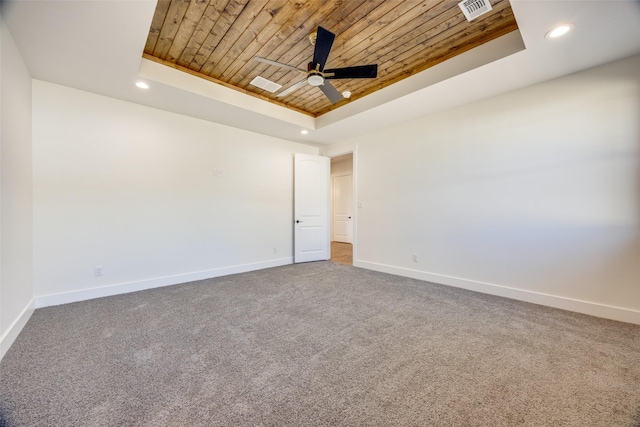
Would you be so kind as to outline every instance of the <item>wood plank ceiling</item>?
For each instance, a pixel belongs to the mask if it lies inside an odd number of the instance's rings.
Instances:
[[[159,0],[154,14],[143,57],[316,117],[410,76],[517,29],[517,25],[508,0],[490,0],[493,10],[468,23],[457,4],[458,0]],[[332,104],[318,88],[307,85],[282,98],[275,96],[305,77],[299,73],[251,60],[255,55],[305,69],[313,56],[313,48],[307,36],[321,26],[337,35],[325,68],[378,64],[378,78],[330,80],[339,92],[347,90],[352,92],[351,98]],[[249,84],[256,75],[283,85],[277,93],[271,93]]]

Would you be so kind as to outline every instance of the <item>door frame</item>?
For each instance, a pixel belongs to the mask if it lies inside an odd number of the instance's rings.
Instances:
[[[358,229],[357,225],[358,217],[358,211],[357,207],[358,201],[357,176],[358,166],[357,158],[358,144],[351,144],[338,147],[332,147],[321,150],[321,155],[331,158],[337,157],[348,154],[353,154],[352,175],[352,192],[353,201],[352,199],[353,225],[353,241],[352,245],[353,255],[353,265],[358,266],[357,246],[358,242]],[[332,193],[330,197],[334,197]]]

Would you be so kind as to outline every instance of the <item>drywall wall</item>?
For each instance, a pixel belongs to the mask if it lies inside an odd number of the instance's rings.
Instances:
[[[0,174],[0,357],[1,359],[30,316],[33,311],[32,264],[32,191],[31,104],[31,77],[8,29],[0,17],[0,91],[1,95],[0,116],[1,139]]]
[[[427,117],[344,142],[358,145],[357,200],[364,205],[358,212],[358,254],[355,265],[632,322],[640,323],[640,72],[640,56],[634,57]]]
[[[331,166],[331,177],[353,174],[353,156],[348,154],[345,158],[341,158],[337,160],[332,159]]]
[[[318,154],[317,148],[261,135],[40,81],[34,80],[33,134],[34,148],[34,285],[37,306],[47,305],[159,286],[284,264],[292,262],[292,226],[293,152]],[[96,277],[96,267],[103,274]]]

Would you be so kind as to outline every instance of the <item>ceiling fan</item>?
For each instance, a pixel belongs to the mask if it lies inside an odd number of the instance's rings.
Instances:
[[[325,69],[325,66],[336,35],[322,27],[318,27],[317,33],[314,33],[309,37],[311,41],[315,45],[313,59],[308,65],[306,70],[260,57],[252,58],[257,61],[306,74],[306,78],[290,87],[277,95],[277,97],[284,97],[297,90],[307,84],[318,87],[332,103],[336,103],[343,99],[343,97],[328,80],[333,79],[346,79],[373,78],[377,77],[377,64],[329,69]]]

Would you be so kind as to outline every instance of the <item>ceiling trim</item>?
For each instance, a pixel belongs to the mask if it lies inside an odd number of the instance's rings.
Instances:
[[[157,62],[142,58],[137,76],[156,82],[211,100],[231,106],[236,107],[271,118],[309,129],[315,129],[315,117],[295,111],[283,106],[276,105],[270,102],[241,92],[237,90],[202,78],[189,73],[185,73],[172,67],[168,67]]]
[[[149,61],[155,62],[168,67],[173,68],[179,71],[184,72],[193,76],[207,80],[212,83],[220,85],[237,91],[247,95],[255,97],[260,99],[292,110],[315,118],[315,115],[296,107],[287,105],[275,99],[238,87],[215,78],[198,72],[171,62],[153,56],[143,52],[142,58]]]
[[[339,108],[317,117],[303,111],[294,110],[289,106],[275,104],[272,100],[210,78],[205,78],[200,74],[171,63],[165,63],[157,58],[145,56],[141,61],[138,75],[142,78],[186,91],[198,96],[247,110],[270,118],[274,118],[294,125],[313,130],[328,126],[365,112],[389,102],[433,85],[523,50],[525,48],[520,32],[516,30],[438,64],[430,68],[373,93],[353,101]]]

